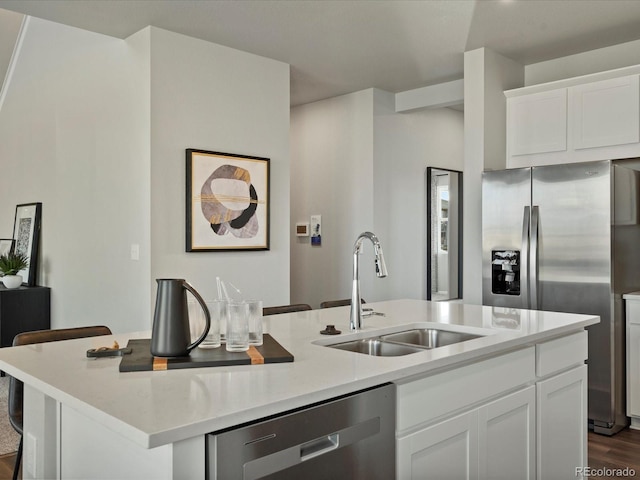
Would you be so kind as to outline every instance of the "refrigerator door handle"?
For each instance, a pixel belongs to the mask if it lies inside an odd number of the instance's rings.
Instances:
[[[530,271],[529,279],[530,283],[530,298],[531,296],[530,308],[536,310],[538,309],[538,296],[537,292],[538,280],[538,237],[539,215],[539,206],[532,206],[531,213],[531,230],[530,261],[529,269]]]
[[[520,280],[521,285],[520,286],[523,297],[522,300],[522,308],[530,308],[529,299],[529,279],[528,266],[529,254],[528,256],[529,248],[529,236],[530,214],[530,207],[525,205],[524,209],[522,227],[522,241],[520,263],[521,263]]]

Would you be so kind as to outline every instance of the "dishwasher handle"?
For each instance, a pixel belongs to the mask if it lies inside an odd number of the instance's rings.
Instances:
[[[300,446],[300,461],[306,461],[334,450],[339,447],[339,433],[337,432],[305,443]]]
[[[282,472],[286,469],[337,450],[350,446],[371,437],[378,435],[381,431],[381,419],[378,415],[353,425],[349,425],[342,429],[328,435],[324,435],[313,440],[291,446],[265,456],[246,460],[243,466],[243,480],[256,480],[277,472]]]

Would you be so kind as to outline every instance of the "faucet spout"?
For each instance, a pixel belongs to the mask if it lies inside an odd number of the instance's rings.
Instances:
[[[350,330],[358,330],[362,328],[362,309],[360,292],[359,271],[359,255],[362,250],[362,244],[364,239],[368,239],[372,242],[374,249],[376,274],[378,278],[386,277],[388,274],[381,244],[375,234],[367,231],[360,234],[357,238],[354,244],[353,257],[353,275],[350,320]]]

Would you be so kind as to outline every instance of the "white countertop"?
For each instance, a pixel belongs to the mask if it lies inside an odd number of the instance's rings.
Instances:
[[[399,300],[366,304],[387,315],[363,318],[364,329],[356,333],[349,332],[349,306],[264,317],[265,332],[269,333],[295,357],[294,363],[198,368],[148,372],[118,372],[120,358],[86,359],[86,349],[112,345],[114,338],[124,347],[130,338],[149,338],[149,331],[0,349],[0,369],[18,378],[145,448],[149,448],[204,434],[369,387],[465,362],[575,331],[598,322],[597,316],[531,311],[443,302],[429,302],[417,300]],[[409,355],[394,357],[377,357],[325,347],[314,343],[330,343],[406,329],[398,326],[427,326],[424,322],[444,324],[446,329],[486,334],[482,338]],[[318,334],[328,324],[333,324],[343,333],[337,337]]]
[[[635,291],[637,292],[631,292],[623,295],[622,298],[625,300],[633,300],[640,301],[640,291]]]

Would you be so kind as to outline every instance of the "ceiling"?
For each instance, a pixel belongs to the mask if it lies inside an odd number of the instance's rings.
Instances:
[[[525,65],[633,40],[640,39],[640,1],[634,0],[322,0],[0,0],[0,8],[38,17],[120,38],[125,38],[149,25],[158,27],[281,61],[291,65],[291,105],[298,105],[372,87],[397,92],[463,78],[463,52],[484,46]],[[3,19],[16,17],[0,10],[0,79],[9,61],[2,52],[13,48],[9,26],[5,28]]]

